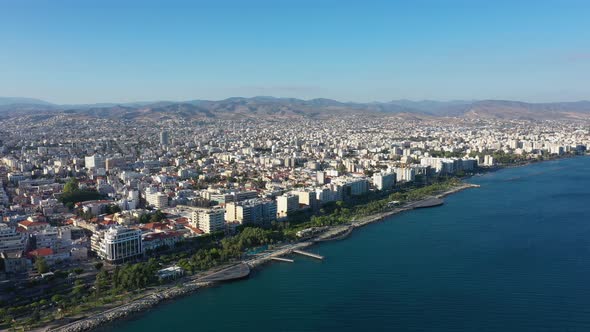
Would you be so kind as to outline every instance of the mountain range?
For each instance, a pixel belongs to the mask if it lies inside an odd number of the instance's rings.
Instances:
[[[26,114],[32,112],[62,112],[73,115],[106,118],[141,119],[160,120],[176,118],[188,119],[211,118],[229,119],[271,117],[276,118],[328,118],[333,116],[358,114],[370,116],[394,115],[416,117],[448,117],[514,119],[541,120],[555,119],[578,120],[590,120],[590,101],[543,103],[529,103],[517,101],[495,100],[416,101],[406,100],[394,100],[387,102],[360,103],[339,101],[321,98],[308,100],[261,96],[249,98],[235,97],[217,101],[203,100],[192,100],[180,102],[166,101],[149,102],[60,105],[33,98],[0,97],[0,114],[6,117],[15,114]]]

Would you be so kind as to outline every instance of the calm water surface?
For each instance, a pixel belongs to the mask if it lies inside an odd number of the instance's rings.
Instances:
[[[468,190],[448,197],[443,207],[408,212],[355,231],[349,239],[316,246],[310,249],[327,257],[321,262],[299,256],[294,257],[296,263],[276,263],[257,271],[248,279],[201,291],[193,295],[158,307],[135,319],[108,326],[105,330],[132,331],[355,331],[590,331],[590,157],[581,157],[504,170],[471,179],[470,182],[481,184],[481,188]]]

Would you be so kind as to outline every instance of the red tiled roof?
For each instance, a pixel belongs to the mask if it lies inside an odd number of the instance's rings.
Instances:
[[[143,239],[145,241],[153,241],[153,240],[169,238],[176,237],[182,237],[182,234],[179,232],[162,232],[158,233],[151,233],[146,235]]]
[[[186,228],[192,231],[193,233],[198,234],[204,234],[204,231],[196,227],[188,226],[190,225],[185,225],[185,229]]]
[[[50,248],[40,248],[29,252],[28,255],[31,257],[45,257],[53,255],[53,250]]]
[[[141,226],[140,227],[140,228],[145,229],[162,229],[167,228],[167,225],[163,223],[159,222],[150,222],[152,223],[147,223]]]
[[[45,222],[40,222],[34,221],[27,220],[17,223],[21,226],[26,227],[45,226],[49,224]]]

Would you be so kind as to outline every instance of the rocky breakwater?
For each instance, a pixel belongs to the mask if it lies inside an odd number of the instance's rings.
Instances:
[[[456,187],[438,195],[435,196],[438,198],[442,198],[449,195],[462,191],[466,189],[473,188],[478,188],[481,186],[477,184],[465,183],[460,184],[462,185],[456,186]]]
[[[133,314],[139,313],[153,307],[159,303],[168,300],[191,293],[202,287],[208,286],[211,282],[193,282],[173,287],[147,295],[139,299],[134,300],[129,303],[68,324],[49,331],[70,332],[77,332],[88,331],[115,320],[127,317]]]
[[[79,332],[92,330],[100,326],[131,315],[140,313],[155,306],[161,302],[183,296],[193,292],[200,288],[209,286],[215,283],[244,278],[248,276],[250,272],[250,267],[242,262],[220,270],[207,273],[191,280],[183,284],[172,285],[164,288],[160,288],[140,298],[133,300],[129,303],[110,309],[62,326],[48,330],[48,331],[71,332]]]

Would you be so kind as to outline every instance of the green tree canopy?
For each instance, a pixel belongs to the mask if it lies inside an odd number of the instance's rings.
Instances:
[[[77,179],[73,178],[71,178],[65,185],[63,191],[64,194],[69,194],[77,192],[79,189],[79,187]]]
[[[49,272],[49,267],[44,257],[38,257],[35,261],[35,267],[40,274],[41,274]]]

